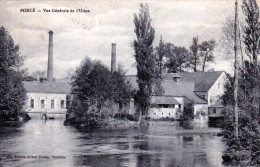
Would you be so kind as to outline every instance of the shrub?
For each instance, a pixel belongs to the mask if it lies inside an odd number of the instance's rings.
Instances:
[[[129,114],[124,112],[120,112],[116,114],[115,114],[114,118],[119,119],[128,120],[133,121],[137,121],[138,120],[138,116]]]
[[[223,132],[224,137],[228,139],[227,143],[228,147],[226,154],[230,156],[233,161],[240,162],[240,163],[247,162],[247,164],[242,164],[245,165],[253,165],[260,164],[260,159],[259,161],[260,153],[260,131],[259,120],[257,119],[256,112],[257,114],[256,109],[255,107],[251,105],[252,106],[247,106],[247,110],[239,110],[239,132],[238,137],[237,139],[234,135],[233,110],[232,106],[226,106],[223,110],[224,115],[225,115],[224,119]]]

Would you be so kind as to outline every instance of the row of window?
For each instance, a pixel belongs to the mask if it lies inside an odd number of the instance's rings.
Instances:
[[[161,108],[181,108],[181,104],[177,105],[173,104],[158,104],[158,107]]]
[[[60,108],[64,109],[62,108],[65,108],[65,100],[61,100],[60,107]],[[30,104],[31,108],[34,108],[35,104],[35,103],[34,99],[31,99]],[[51,108],[54,109],[55,107],[55,100],[51,100]],[[45,100],[41,100],[41,108],[45,108]]]
[[[154,115],[158,115],[157,114],[159,115],[161,113],[156,113],[155,111]],[[175,115],[177,116],[178,114],[176,111]],[[172,113],[169,113],[169,117],[171,114]],[[161,115],[163,116],[163,112]],[[166,113],[166,115],[167,115],[167,114]],[[173,115],[174,115],[174,114],[173,113]]]

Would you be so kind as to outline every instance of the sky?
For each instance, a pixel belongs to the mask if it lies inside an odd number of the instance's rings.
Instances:
[[[152,25],[155,30],[155,35],[154,46],[158,45],[161,35],[165,42],[170,42],[177,46],[189,47],[192,41],[192,37],[199,36],[199,42],[212,39],[218,41],[221,35],[221,28],[225,21],[226,17],[234,15],[234,1],[228,0],[199,0],[191,1],[187,0],[163,1],[147,1],[127,0],[119,1],[113,0],[107,1],[103,0],[95,1],[55,1],[0,1],[0,25],[5,27],[11,34],[16,44],[20,46],[20,53],[25,56],[24,66],[30,73],[38,70],[43,71],[47,71],[48,45],[48,31],[52,30],[54,33],[53,37],[54,41],[54,77],[59,78],[67,76],[67,70],[72,70],[77,68],[86,56],[94,60],[101,60],[110,70],[111,58],[111,43],[117,43],[117,63],[123,65],[127,71],[127,74],[136,74],[134,54],[132,44],[135,37],[133,19],[133,15],[138,12],[140,2],[148,3],[152,20]],[[226,59],[222,53],[216,52],[216,57],[215,62],[209,66],[217,70],[224,70],[228,72],[232,72],[232,66],[231,61]],[[85,9],[90,11],[89,13],[65,12],[58,13],[54,12],[45,13],[42,9],[69,9],[67,10]],[[25,8],[35,8],[36,11],[41,10],[41,12],[19,12]]]

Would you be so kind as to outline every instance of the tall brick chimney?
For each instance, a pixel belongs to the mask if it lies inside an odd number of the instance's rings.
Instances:
[[[116,44],[114,43],[110,44],[112,45],[111,60],[111,73],[115,72],[116,70]]]
[[[48,61],[47,76],[47,80],[51,82],[53,81],[53,31],[49,31],[49,39],[48,54]]]

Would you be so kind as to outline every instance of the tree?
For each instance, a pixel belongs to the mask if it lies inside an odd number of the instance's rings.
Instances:
[[[244,0],[242,6],[245,16],[246,21],[245,30],[244,40],[245,48],[245,53],[249,56],[250,60],[246,60],[243,62],[244,66],[235,76],[236,77],[227,88],[230,89],[225,92],[225,96],[222,98],[235,97],[229,102],[236,107],[232,108],[232,106],[226,106],[224,110],[226,114],[225,113],[224,128],[224,135],[228,140],[227,145],[228,143],[227,153],[230,158],[234,161],[238,162],[242,166],[259,166],[260,162],[259,158],[260,154],[260,127],[260,84],[259,86],[260,78],[259,67],[257,59],[258,49],[258,40],[259,36],[258,19],[259,16],[258,7],[255,0]],[[236,40],[234,44],[235,44],[234,51],[236,51]],[[236,37],[237,31],[234,31]],[[236,10],[237,8],[237,1],[236,3]],[[237,12],[236,17],[237,19]]]
[[[214,40],[211,40],[207,41],[201,42],[203,43],[199,45],[199,56],[202,57],[202,70],[204,73],[206,62],[210,62],[214,61],[214,59],[213,52],[216,45],[216,42]]]
[[[42,71],[38,70],[32,73],[32,77],[37,79],[42,78],[46,78],[46,71]]]
[[[189,54],[190,54],[188,50],[184,47],[175,46],[171,43],[167,43],[165,47],[166,56],[168,59],[166,63],[165,62],[165,67],[167,67],[168,71],[168,72],[173,73],[179,72],[183,72],[185,68],[187,68],[189,65]]]
[[[190,64],[194,71],[195,72],[197,72],[197,67],[200,62],[198,54],[198,48],[199,50],[198,41],[198,35],[197,37],[193,37],[192,41],[192,45],[190,46],[191,54],[190,60]]]
[[[90,59],[86,58],[80,68],[76,70],[76,74],[73,78],[72,87],[72,93],[77,95],[78,96],[80,100],[84,101],[88,105],[92,105],[96,107],[100,110],[104,102],[111,97],[110,94],[112,90],[110,84],[111,74],[107,67],[104,66],[101,62],[97,61],[91,61]]]
[[[244,43],[246,47],[246,52],[249,57],[251,62],[253,62],[254,66],[257,67],[258,63],[257,57],[258,55],[259,50],[260,34],[259,14],[259,8],[256,2],[256,0],[243,0],[242,10],[243,10],[245,17],[245,21],[246,23],[244,27]]]
[[[238,105],[238,64],[237,57],[238,59],[237,50],[237,19],[238,15],[237,10],[237,4],[238,6],[237,0],[236,0],[235,5],[235,16],[234,33],[234,55],[235,59],[234,64],[234,104],[233,108],[234,112],[234,135],[237,139],[238,137]]]
[[[113,97],[111,95],[112,90],[111,85],[111,74],[107,67],[104,66],[101,62],[97,61],[93,61],[88,58],[87,57],[77,69],[72,77],[72,92],[73,96],[72,103],[68,109],[68,113],[73,113],[75,116],[75,124],[84,124],[88,126],[96,126],[101,122],[102,118],[102,114],[101,109],[106,105],[108,100]]]
[[[159,44],[155,49],[156,53],[155,52],[156,56],[156,65],[157,65],[159,69],[159,73],[162,73],[163,68],[164,64],[163,63],[163,59],[166,55],[165,50],[165,44],[162,39],[162,36],[161,36]]]
[[[119,111],[121,111],[123,107],[124,106],[125,106],[130,102],[131,94],[131,85],[129,81],[127,81],[125,74],[126,73],[122,66],[120,65],[119,64],[117,71],[114,72],[111,77],[111,86],[113,87],[113,91],[112,95],[115,102],[119,104]]]
[[[26,102],[26,91],[23,86],[22,82],[23,78],[19,69],[22,66],[23,58],[20,54],[19,50],[19,46],[14,44],[14,42],[11,36],[7,30],[3,26],[0,29],[0,95],[1,93],[0,102],[0,121],[13,120],[18,119],[18,115],[23,112],[23,108]]]
[[[135,27],[134,31],[136,35],[136,39],[135,39],[133,44],[134,48],[134,56],[137,63],[137,80],[139,89],[137,93],[137,95],[140,107],[142,114],[146,116],[149,108],[150,106],[150,96],[152,93],[152,87],[154,79],[155,61],[155,57],[153,53],[153,46],[152,46],[154,39],[154,33],[155,33],[154,29],[151,25],[151,20],[148,6],[149,5],[145,4],[146,5],[140,4],[140,8],[139,13],[134,15],[134,21]]]
[[[120,110],[121,110],[123,106],[130,102],[131,92],[131,87],[130,83],[126,81],[125,72],[121,66],[112,74],[107,67],[103,65],[100,61],[93,61],[88,58],[86,58],[82,63],[76,70],[72,78],[72,92],[73,96],[72,103],[68,109],[68,113],[73,113],[75,116],[75,124],[85,124],[91,126],[95,126],[102,122],[101,120],[110,116],[115,112],[113,107],[115,103],[119,104]]]
[[[173,52],[175,56],[176,62],[176,67],[177,67],[176,71],[183,72],[185,68],[187,68],[189,65],[188,61],[189,57],[189,52],[185,47],[181,47],[175,46]]]
[[[235,36],[234,29],[235,21],[234,17],[228,16],[230,17],[227,17],[225,22],[222,27],[222,33],[219,43],[221,50],[220,50],[224,55],[225,56],[224,59],[234,59],[234,41]],[[243,36],[243,31],[241,31],[242,27],[242,20],[237,20],[237,44],[238,42],[237,49],[237,54],[242,56],[238,58],[240,59],[241,68],[243,66],[244,58],[244,48],[242,36]]]
[[[166,69],[167,67],[167,72],[170,73],[174,72],[175,74],[177,71],[177,62],[176,55],[174,53],[174,48],[175,48],[174,44],[170,43],[166,43],[165,46],[165,53],[167,60],[165,64]]]

